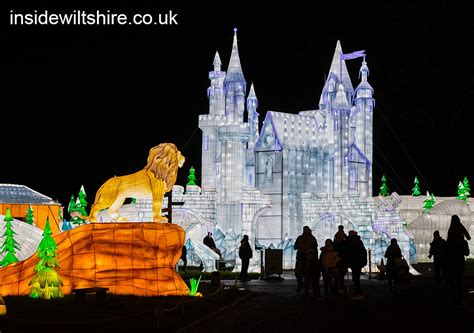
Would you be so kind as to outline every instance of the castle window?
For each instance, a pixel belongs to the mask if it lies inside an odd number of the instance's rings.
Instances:
[[[209,137],[208,135],[204,135],[203,142],[203,149],[204,151],[208,151],[208,145]]]

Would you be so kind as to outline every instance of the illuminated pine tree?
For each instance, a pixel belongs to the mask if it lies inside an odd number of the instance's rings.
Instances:
[[[32,205],[30,205],[27,210],[27,213],[25,218],[25,222],[31,225],[34,225],[34,215],[33,210],[31,206]]]
[[[69,227],[69,225],[67,221],[65,220],[67,219],[63,219],[61,227],[61,230],[62,232],[70,230]]]
[[[2,237],[4,241],[1,247],[1,253],[7,253],[4,257],[0,262],[0,267],[4,267],[12,263],[18,262],[16,255],[16,250],[20,249],[18,244],[15,240],[13,235],[17,234],[13,231],[11,221],[14,220],[8,207],[4,218],[5,224],[5,228],[4,226],[5,231]]]
[[[38,252],[37,256],[40,260],[34,269],[36,273],[29,284],[31,286],[30,293],[30,297],[35,298],[45,298],[43,299],[60,298],[64,296],[60,288],[63,284],[59,274],[54,268],[61,268],[56,258],[57,256],[56,251],[58,247],[53,238],[49,223],[49,219],[47,218],[42,240],[41,241],[38,248]]]
[[[384,174],[381,180],[381,183],[379,195],[382,196],[387,196],[389,195],[389,191],[387,186],[386,183],[387,180]]]
[[[469,182],[467,177],[465,176],[463,180],[463,185],[465,190],[466,196],[467,197],[471,196],[470,195],[470,187]]]
[[[76,212],[77,210],[76,203],[75,203],[76,201],[74,197],[74,195],[72,195],[68,206],[68,212],[69,214],[73,212]]]
[[[132,198],[131,202],[132,204],[136,204],[136,198]]]
[[[424,207],[423,205],[424,212],[426,212],[433,208],[436,202],[435,198],[433,194],[430,195],[428,191],[427,190],[426,198],[424,201]]]
[[[79,192],[78,195],[78,199],[80,202],[82,210],[83,208],[84,213],[80,212],[82,213],[80,214],[87,215],[86,208],[87,210],[88,203],[86,199],[87,198],[84,187],[82,184]]]
[[[417,178],[418,177],[415,177],[414,181],[414,185],[415,184],[413,189],[412,190],[412,196],[420,196],[421,194],[419,186],[419,182]]]
[[[77,197],[76,201],[76,205],[77,213],[78,211],[81,215],[86,216],[87,214],[85,207],[83,206],[81,201],[80,201],[79,197]]]
[[[71,217],[71,222],[74,224],[81,224],[86,222],[83,220],[78,216],[73,213],[78,213],[82,215],[88,215],[83,213],[81,207],[77,207],[78,203],[80,206],[80,202],[79,197],[76,201],[73,194],[72,194],[68,207],[68,212]]]
[[[196,182],[195,169],[193,167],[192,165],[189,171],[189,174],[187,178],[188,180],[187,185],[196,185],[195,180]]]
[[[458,187],[458,192],[457,199],[465,201],[467,200],[467,194],[464,186],[462,182],[459,182]]]

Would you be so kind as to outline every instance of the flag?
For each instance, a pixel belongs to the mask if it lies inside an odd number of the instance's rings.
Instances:
[[[341,51],[341,60],[348,60],[357,58],[366,56],[365,55],[365,50],[359,50],[361,51],[356,51],[351,53],[345,54],[344,55]]]

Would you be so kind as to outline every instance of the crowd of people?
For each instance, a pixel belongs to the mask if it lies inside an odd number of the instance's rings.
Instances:
[[[362,268],[367,265],[367,251],[360,237],[355,230],[350,230],[348,236],[344,231],[344,227],[340,225],[333,239],[326,239],[324,246],[320,248],[320,254],[318,258],[318,244],[316,238],[312,234],[312,230],[307,226],[303,227],[303,232],[295,241],[294,248],[297,252],[296,259],[295,273],[297,280],[297,292],[299,292],[304,288],[305,295],[309,295],[311,288],[313,297],[322,298],[319,285],[320,277],[322,274],[324,290],[324,297],[328,298],[332,296],[345,293],[345,285],[344,280],[349,268],[352,270],[352,279],[354,286],[354,298],[363,298],[362,291],[360,285],[360,279]]]
[[[452,215],[451,222],[448,232],[446,241],[441,237],[438,230],[434,231],[433,236],[433,240],[430,244],[429,254],[429,258],[433,258],[435,277],[436,284],[446,283],[450,289],[453,303],[458,304],[462,304],[463,292],[463,280],[465,268],[465,257],[469,255],[470,251],[469,246],[467,241],[471,239],[471,237],[457,215]]]
[[[336,295],[345,294],[345,278],[350,268],[354,290],[354,299],[360,299],[364,298],[360,284],[361,270],[368,264],[367,251],[360,237],[355,230],[350,230],[347,236],[344,230],[344,226],[340,225],[333,239],[326,239],[318,258],[318,243],[310,228],[305,226],[302,233],[296,240],[294,248],[297,252],[296,258],[295,273],[297,281],[297,293],[304,289],[305,295],[309,295],[311,288],[313,297],[322,299],[320,291],[319,281],[322,274],[325,299]],[[463,289],[463,280],[465,265],[465,258],[470,252],[467,240],[472,239],[457,215],[453,215],[447,235],[447,240],[442,239],[438,230],[433,233],[433,240],[430,244],[429,258],[433,258],[436,284],[441,284],[443,279],[449,288],[453,303],[458,304],[462,303]],[[410,267],[398,244],[397,239],[393,238],[384,254],[387,264],[382,266],[388,282],[389,292],[394,293],[394,285],[400,286],[409,284],[411,278]]]
[[[297,237],[294,246],[296,253],[295,273],[297,281],[297,293],[304,289],[305,295],[309,295],[311,289],[313,298],[323,299],[320,290],[319,282],[322,275],[325,299],[337,295],[346,294],[345,279],[350,268],[354,291],[354,299],[364,299],[360,283],[362,269],[368,264],[367,251],[357,231],[351,229],[346,235],[343,225],[339,225],[333,239],[326,239],[323,247],[319,249],[317,240],[308,226],[303,226],[303,233]],[[471,237],[457,215],[453,215],[451,221],[446,240],[441,237],[438,230],[434,231],[428,257],[433,259],[436,284],[446,283],[449,287],[453,302],[457,304],[461,304],[463,292],[463,280],[465,265],[465,256],[469,255],[469,247],[467,242]],[[410,266],[403,256],[397,241],[394,237],[385,252],[386,266],[378,266],[388,281],[389,292],[394,294],[394,285],[407,285],[411,279]],[[249,263],[253,255],[248,236],[244,235],[241,241],[238,253],[242,263],[239,279],[243,281],[249,281],[248,274]],[[217,248],[210,231],[203,240],[204,244],[221,256],[221,251]],[[186,250],[184,246],[182,257],[186,268]]]

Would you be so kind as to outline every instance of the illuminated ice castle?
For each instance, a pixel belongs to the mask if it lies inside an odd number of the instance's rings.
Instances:
[[[236,30],[227,72],[221,70],[222,63],[217,51],[213,62],[214,68],[208,75],[211,83],[208,89],[209,114],[199,115],[199,126],[202,131],[202,196],[212,192],[215,196],[216,212],[214,223],[225,233],[232,231],[237,235],[247,233],[262,246],[285,247],[300,234],[304,225],[311,226],[320,244],[327,238],[332,238],[340,223],[348,229],[356,229],[366,244],[376,252],[378,258],[391,237],[398,238],[407,256],[409,251],[409,235],[405,234],[397,208],[399,203],[396,194],[389,198],[374,200],[372,196],[372,163],[374,90],[368,82],[369,70],[365,58],[360,69],[360,82],[354,90],[346,66],[341,46],[338,41],[329,73],[321,94],[317,110],[301,111],[296,114],[268,111],[260,131],[259,126],[258,100],[252,83],[247,95],[247,84],[240,63]],[[253,209],[248,208],[253,203]]]
[[[236,251],[243,233],[249,235],[252,245],[284,249],[284,267],[294,268],[293,243],[305,225],[310,226],[322,247],[325,238],[333,238],[338,225],[344,225],[346,232],[352,229],[357,230],[367,247],[373,251],[373,261],[379,262],[391,238],[397,238],[406,258],[415,256],[412,238],[405,230],[397,208],[401,201],[397,194],[387,197],[372,198],[372,182],[374,90],[368,82],[369,70],[364,58],[359,73],[360,81],[354,90],[344,59],[361,53],[343,54],[341,44],[337,42],[329,72],[320,96],[318,109],[289,113],[267,111],[261,130],[259,126],[258,100],[252,83],[249,89],[242,70],[238,51],[237,34],[235,29],[231,55],[226,72],[222,70],[222,63],[218,53],[214,57],[213,70],[209,72],[210,85],[207,91],[210,113],[199,116],[199,127],[202,131],[202,149],[201,186],[174,186],[173,201],[184,201],[184,206],[174,208],[173,222],[180,224],[186,229],[188,252],[212,268],[213,252],[202,246],[202,240],[207,231],[213,231],[217,246],[222,250],[227,263],[240,265]],[[138,221],[150,219],[146,215],[151,213],[151,201],[137,202]]]

